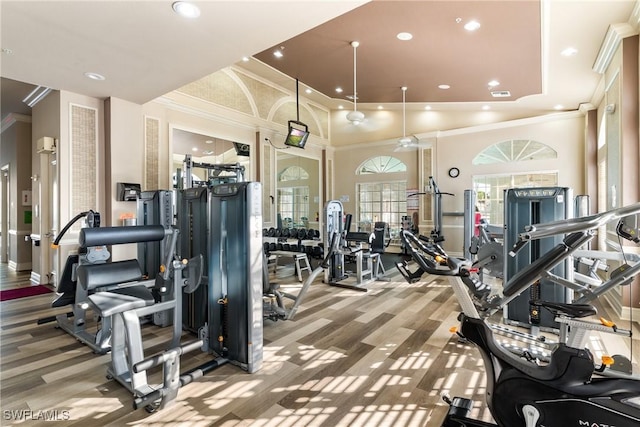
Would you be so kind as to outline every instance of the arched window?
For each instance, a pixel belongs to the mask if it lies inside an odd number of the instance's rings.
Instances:
[[[475,165],[515,162],[532,160],[553,159],[557,159],[557,152],[552,148],[547,145],[537,141],[526,139],[518,139],[500,142],[485,149],[474,158],[472,163]]]
[[[488,175],[477,175],[473,177],[475,191],[477,195],[476,206],[484,219],[493,224],[501,224],[503,220],[504,203],[503,198],[504,190],[508,188],[541,187],[556,186],[558,182],[558,173],[551,171],[540,171],[532,170],[527,172],[507,173],[492,173]],[[540,160],[557,159],[557,152],[547,145],[537,141],[528,139],[515,139],[500,142],[488,147],[476,156],[473,161],[473,165],[483,165],[505,163],[522,162],[532,160]]]
[[[403,216],[407,215],[406,175],[391,179],[385,174],[394,173],[402,173],[407,171],[407,165],[395,157],[385,156],[379,156],[366,159],[356,170],[356,175],[364,176],[357,183],[356,188],[357,200],[356,225],[355,230],[363,232],[372,232],[376,221],[386,222],[391,233],[393,245],[399,243],[398,238]]]
[[[309,175],[306,170],[298,166],[290,166],[283,170],[280,174],[278,178],[278,182],[290,181],[294,181],[305,180],[309,179]]]
[[[407,172],[407,165],[395,157],[385,156],[379,156],[377,157],[373,157],[368,159],[359,166],[356,171],[357,175],[369,174],[386,173]]]

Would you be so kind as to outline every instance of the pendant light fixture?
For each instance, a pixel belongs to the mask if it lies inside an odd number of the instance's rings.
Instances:
[[[407,86],[401,87],[402,93],[402,108],[403,130],[402,137],[398,141],[399,146],[404,147],[408,147],[414,143],[413,138],[406,136],[406,96]]]
[[[355,125],[359,125],[363,121],[365,117],[363,113],[357,110],[357,66],[356,68],[357,60],[357,49],[359,45],[359,41],[352,41],[351,45],[353,48],[354,59],[353,64],[354,71],[353,72],[354,83],[353,88],[353,96],[354,110],[349,112],[346,117],[351,122]]]

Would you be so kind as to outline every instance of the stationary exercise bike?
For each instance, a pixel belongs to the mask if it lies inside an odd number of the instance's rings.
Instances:
[[[458,397],[451,399],[445,398],[451,407],[441,427],[520,427],[556,427],[577,426],[600,427],[630,427],[640,425],[640,381],[636,379],[599,377],[595,368],[593,357],[587,348],[573,348],[562,342],[557,345],[548,365],[541,366],[515,355],[495,341],[492,329],[479,314],[473,299],[460,278],[468,274],[466,261],[449,257],[446,266],[433,270],[429,269],[428,273],[456,276],[451,284],[462,309],[458,336],[476,345],[483,359],[487,378],[486,403],[497,425],[468,418],[473,403],[469,399]],[[591,229],[614,218],[618,219],[624,214],[628,217],[621,219],[618,227],[625,227],[626,231],[637,236],[639,204],[602,214],[562,223],[553,223],[549,226],[533,226],[520,236],[523,241],[564,231],[573,233]],[[576,318],[594,313],[584,304],[579,305],[539,302],[541,306],[552,310],[559,315]],[[540,257],[527,268],[529,275],[539,274],[548,267]],[[414,251],[414,257],[422,255]],[[635,224],[634,230],[629,224]]]

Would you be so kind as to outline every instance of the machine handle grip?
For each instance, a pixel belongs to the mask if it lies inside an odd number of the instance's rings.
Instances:
[[[514,244],[512,248],[509,252],[509,256],[514,257],[515,257],[518,252],[525,246],[527,245],[528,241],[529,240],[520,240]]]
[[[134,373],[139,373],[160,365],[172,357],[178,356],[200,348],[204,345],[202,340],[198,340],[169,350],[160,354],[145,359],[133,365],[132,369]]]

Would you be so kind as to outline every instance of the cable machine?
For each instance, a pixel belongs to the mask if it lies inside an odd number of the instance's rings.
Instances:
[[[520,271],[563,241],[564,236],[560,235],[542,238],[534,241],[512,256],[509,252],[518,241],[519,235],[529,225],[546,223],[566,219],[573,218],[573,202],[571,189],[562,187],[541,187],[537,188],[507,189],[505,193],[505,211],[504,220],[506,225],[504,236],[504,293],[509,292],[509,280]],[[542,278],[531,286],[529,292],[524,292],[510,302],[504,310],[504,322],[527,327],[556,330],[558,326],[552,314],[548,310],[539,311],[536,306],[530,304],[529,300],[544,300],[550,302],[567,303],[572,301],[572,291],[547,279]],[[568,259],[551,270],[552,273],[571,281],[573,269]]]
[[[184,188],[192,188],[198,184],[205,184],[210,187],[214,185],[233,182],[244,182],[245,167],[239,163],[231,164],[215,164],[194,162],[191,155],[186,155],[183,163],[184,171]],[[194,182],[192,173],[194,168],[198,168],[205,169],[207,172],[206,180],[202,182]]]
[[[209,199],[208,289],[208,333],[205,340],[210,350],[225,356],[231,362],[252,373],[260,369],[263,358],[263,282],[262,205],[261,186],[259,182],[224,183],[210,188]]]

